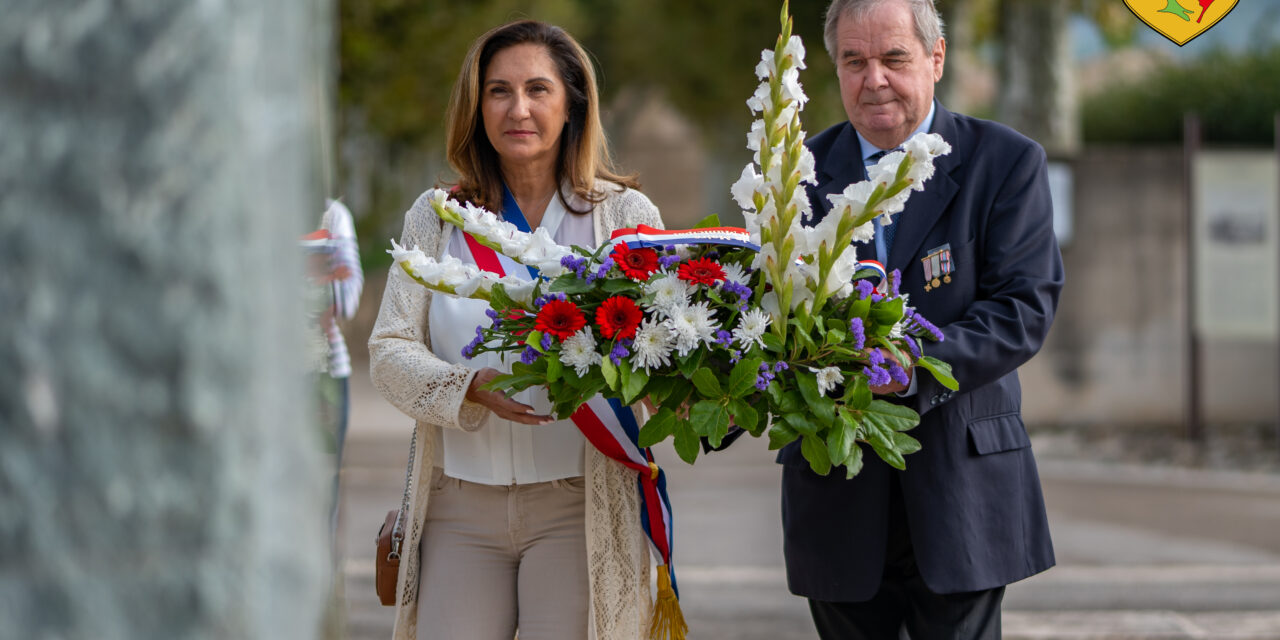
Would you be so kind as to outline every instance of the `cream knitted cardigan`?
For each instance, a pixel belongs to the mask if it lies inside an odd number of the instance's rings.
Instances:
[[[475,372],[464,365],[448,364],[431,353],[427,320],[432,293],[394,267],[387,281],[378,316],[369,341],[371,379],[382,396],[416,421],[417,440],[404,547],[397,582],[397,608],[393,640],[416,640],[420,542],[428,504],[429,488],[424,480],[432,477],[434,450],[440,440],[440,428],[478,429],[488,410],[465,399],[465,393]],[[649,550],[640,525],[640,510],[635,472],[605,457],[589,444],[585,447],[586,523],[590,603],[589,636],[594,640],[638,640],[646,636],[651,614]],[[595,186],[608,197],[593,209],[596,244],[606,241],[615,229],[643,225],[661,227],[658,210],[642,193],[600,181]],[[406,214],[401,244],[406,247],[416,246],[428,254],[442,258],[448,238],[424,193]]]

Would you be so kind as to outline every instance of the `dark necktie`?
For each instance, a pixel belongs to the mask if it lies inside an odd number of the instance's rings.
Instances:
[[[894,216],[889,224],[880,227],[883,233],[886,256],[886,260],[892,248],[896,230],[897,221],[901,214],[899,213]],[[878,151],[867,158],[865,162],[865,166],[870,166],[875,164],[887,154],[901,149],[894,149],[886,151]]]

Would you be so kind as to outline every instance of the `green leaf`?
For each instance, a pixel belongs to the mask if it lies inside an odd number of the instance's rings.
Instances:
[[[784,346],[780,338],[772,333],[765,333],[761,338],[762,341],[766,349],[771,352],[778,353],[782,353],[784,350]]]
[[[740,360],[732,369],[729,380],[729,396],[736,398],[743,398],[755,390],[755,383],[763,360],[756,358]]]
[[[747,431],[754,436],[760,436],[759,414],[748,402],[740,398],[735,398],[730,402],[729,407],[735,425]]]
[[[602,356],[601,361],[601,367],[604,381],[610,389],[617,391],[619,387],[620,379],[619,373],[617,368],[608,356]]]
[[[530,347],[539,352],[544,354],[547,352],[542,347],[541,343],[543,336],[542,332],[535,330],[531,330],[525,337],[525,344]],[[496,287],[501,285],[494,285]]]
[[[800,434],[805,435],[815,435],[821,427],[805,413],[787,413],[782,416],[784,421]]]
[[[678,369],[685,378],[692,378],[694,374],[701,366],[703,358],[703,352],[699,350],[688,356],[679,360]]]
[[[554,355],[545,356],[547,361],[546,368],[546,376],[548,383],[556,382],[560,379],[564,371],[563,363]]]
[[[846,384],[846,388],[843,400],[846,406],[855,410],[862,410],[867,408],[873,400],[873,395],[869,387],[868,381],[865,375],[861,374],[852,376],[852,384]]]
[[[783,393],[781,399],[776,403],[779,411],[783,413],[789,413],[800,412],[805,406],[801,395],[797,390],[793,389]]]
[[[782,420],[779,420],[772,423],[768,431],[769,441],[768,450],[777,450],[790,443],[796,440],[800,435]]]
[[[930,372],[939,383],[950,390],[955,391],[959,389],[958,381],[951,375],[951,366],[947,363],[929,356],[924,356],[917,361],[917,365],[924,368]]]
[[[795,376],[798,388],[809,408],[817,417],[821,424],[828,424],[835,418],[835,401],[819,393],[815,374],[806,370],[795,370]]]
[[[921,445],[918,440],[905,433],[899,432],[895,432],[892,436],[893,443],[898,451],[905,455],[917,452],[921,449]]]
[[[891,403],[884,400],[877,399],[872,401],[865,410],[866,414],[873,415],[882,421],[894,431],[904,431],[919,425],[920,416],[911,408]]]
[[[657,405],[664,405],[678,384],[683,384],[684,382],[679,376],[659,376],[650,380],[648,386],[648,393],[651,400]]]
[[[829,346],[832,345],[839,345],[845,343],[848,338],[847,333],[842,329],[832,329],[827,332],[824,344]]]
[[[894,298],[894,299],[883,301],[874,305],[869,315],[871,322],[878,325],[892,327],[902,317],[903,313],[904,302],[902,298]]]
[[[686,420],[678,420],[675,427],[673,445],[680,458],[689,464],[693,464],[696,460],[700,450],[700,441],[691,424]]]
[[[718,446],[728,430],[729,422],[729,414],[725,406],[717,402],[705,400],[694,404],[690,411],[689,418],[695,433],[708,438],[712,446]]]
[[[601,287],[604,292],[611,294],[617,294],[627,292],[640,291],[640,285],[628,279],[609,279],[603,281]]]
[[[566,275],[558,278],[551,283],[549,290],[553,292],[562,292],[571,295],[585,293],[592,290],[595,286],[595,283],[590,283],[583,279],[579,278],[575,275]]]
[[[802,440],[801,449],[802,454],[809,463],[815,473],[825,476],[831,471],[831,461],[825,445],[821,439],[812,435],[805,435]]]
[[[498,310],[505,310],[518,305],[510,298],[505,289],[504,285],[497,283],[491,288],[490,295],[490,305]]]
[[[625,404],[631,404],[637,401],[644,390],[649,380],[649,375],[644,369],[632,369],[629,364],[624,362],[620,367],[625,371],[630,372],[623,376],[625,380],[622,386],[622,390],[623,400]]]
[[[855,301],[850,304],[848,316],[850,320],[855,317],[866,319],[870,313],[871,305],[870,299],[861,299]]]
[[[678,417],[670,408],[663,408],[655,415],[650,418],[641,428],[638,439],[639,446],[645,448],[656,445],[674,433]]]
[[[712,214],[705,217],[696,224],[692,227],[695,229],[711,228],[723,226],[717,214]]]
[[[835,465],[843,464],[849,456],[854,443],[853,433],[854,429],[846,420],[838,420],[833,425],[826,438],[826,443],[831,463]]]
[[[692,376],[692,381],[698,391],[704,398],[717,399],[723,396],[724,394],[718,380],[713,372],[706,368],[699,368]]]
[[[795,318],[788,322],[797,329],[790,334],[803,349],[810,354],[818,352],[818,346]]]
[[[546,376],[536,373],[525,373],[520,375],[510,374],[505,374],[497,376],[481,387],[481,389],[492,391],[502,392],[509,396],[515,392],[523,390],[532,386],[544,384]]]
[[[846,479],[851,479],[861,471],[864,463],[862,448],[855,443],[848,458],[845,462],[846,472]]]

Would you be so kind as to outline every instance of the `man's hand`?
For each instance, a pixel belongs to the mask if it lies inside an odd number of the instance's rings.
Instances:
[[[499,418],[522,424],[533,425],[547,424],[556,421],[551,415],[534,414],[531,406],[509,399],[499,392],[484,390],[479,388],[502,373],[492,368],[484,368],[475,375],[466,393],[466,399],[489,408],[491,412]]]

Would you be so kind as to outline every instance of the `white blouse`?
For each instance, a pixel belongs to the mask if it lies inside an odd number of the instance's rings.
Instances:
[[[570,419],[542,425],[524,425],[489,415],[487,422],[476,431],[443,429],[443,447],[437,447],[435,464],[451,477],[486,485],[506,485],[536,483],[584,475],[584,438]],[[431,341],[435,354],[446,362],[463,364],[477,370],[488,367],[509,373],[511,363],[518,361],[519,353],[511,353],[505,359],[494,353],[482,353],[468,361],[461,354],[462,348],[474,339],[476,326],[489,326],[491,320],[485,313],[487,302],[436,294],[431,301],[428,318]],[[565,246],[576,245],[589,248],[595,247],[593,214],[568,213],[558,197],[552,197],[540,225],[548,230],[557,243]],[[533,387],[511,396],[514,400],[532,406],[535,414],[552,414],[552,406],[543,387]],[[466,262],[474,261],[461,230],[453,226],[445,253]],[[570,196],[570,202],[575,209],[584,210],[588,204]],[[528,276],[527,270],[520,272],[508,266],[508,275]],[[513,264],[504,260],[504,266]]]

